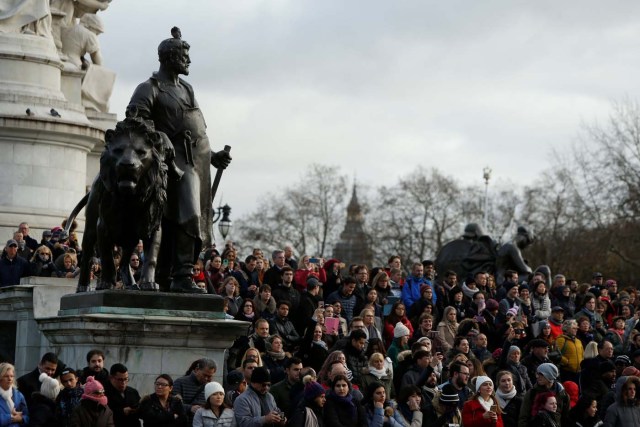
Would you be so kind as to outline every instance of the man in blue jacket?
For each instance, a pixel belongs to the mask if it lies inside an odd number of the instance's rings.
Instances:
[[[424,266],[420,263],[414,263],[412,267],[412,274],[406,280],[402,290],[401,298],[408,313],[410,306],[421,298],[420,289],[423,284],[428,284],[433,289],[431,282],[424,277]],[[435,304],[437,300],[436,294],[434,290],[433,295],[433,303]]]

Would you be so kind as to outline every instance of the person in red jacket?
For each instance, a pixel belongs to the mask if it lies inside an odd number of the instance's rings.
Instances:
[[[503,423],[501,413],[494,394],[494,388],[492,380],[486,376],[477,376],[475,386],[476,392],[464,405],[462,412],[462,424],[466,427],[503,427]]]

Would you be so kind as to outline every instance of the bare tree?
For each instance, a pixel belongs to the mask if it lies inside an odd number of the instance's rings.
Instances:
[[[271,194],[259,201],[256,210],[238,222],[239,233],[243,243],[269,248],[281,248],[286,245],[290,245],[300,254],[311,254],[322,256],[332,249],[343,221],[347,188],[345,175],[341,175],[338,167],[312,164],[298,182],[297,188],[284,188],[280,194]]]

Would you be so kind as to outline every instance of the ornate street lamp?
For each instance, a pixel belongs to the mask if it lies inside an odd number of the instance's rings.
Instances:
[[[487,232],[488,220],[488,189],[489,181],[491,177],[492,170],[487,165],[483,170],[483,178],[485,182],[484,208],[483,219],[483,227],[486,233]]]
[[[224,240],[229,233],[232,227],[232,222],[229,217],[230,215],[231,209],[229,205],[225,204],[225,205],[214,209],[214,216],[212,224],[218,223],[218,229]],[[212,232],[213,235],[213,229]]]

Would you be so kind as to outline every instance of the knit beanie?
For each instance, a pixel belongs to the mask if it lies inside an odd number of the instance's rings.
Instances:
[[[410,335],[410,332],[408,328],[402,322],[398,322],[395,326],[394,331],[394,338],[397,338]]]
[[[216,382],[210,382],[205,385],[204,392],[205,400],[209,401],[208,400],[211,395],[217,392],[222,392],[223,394],[225,393],[224,389],[220,383]]]
[[[326,393],[325,389],[317,382],[312,380],[305,383],[304,392],[304,399],[309,402],[313,400],[317,397],[322,395]]]
[[[104,389],[103,385],[92,376],[88,376],[84,388],[84,392],[81,397],[81,399],[88,399],[96,402],[104,406],[107,406],[108,401],[106,396],[104,394]],[[102,392],[102,394],[92,394],[96,392]]]
[[[508,317],[508,315],[517,316],[518,312],[518,307],[513,307],[509,309],[508,310],[506,314]]]
[[[537,367],[537,372],[544,376],[547,380],[551,382],[555,382],[559,376],[558,368],[554,365],[550,363],[543,363]]]
[[[476,393],[479,393],[480,388],[482,385],[483,384],[489,382],[493,387],[493,381],[487,376],[477,376],[475,382]]]
[[[517,346],[513,345],[509,348],[507,357],[508,356],[509,356],[514,352],[516,351],[521,352],[520,348]]]
[[[256,367],[253,371],[251,376],[251,380],[249,380],[253,383],[266,383],[271,381],[270,372],[266,367]]]
[[[622,372],[621,376],[640,376],[640,370],[639,370],[633,366],[627,366]]]
[[[494,299],[488,299],[486,302],[486,309],[490,311],[493,310],[499,309],[499,303]]]
[[[39,377],[39,381],[43,384],[41,384],[40,393],[51,400],[55,400],[58,394],[63,387],[57,379],[51,377],[45,373],[41,373]]]

